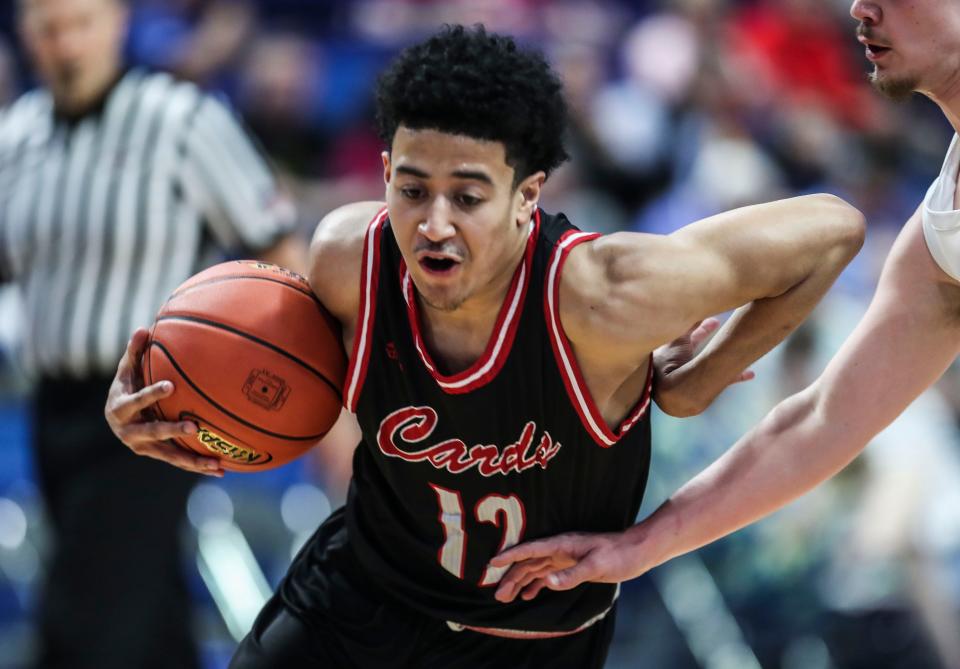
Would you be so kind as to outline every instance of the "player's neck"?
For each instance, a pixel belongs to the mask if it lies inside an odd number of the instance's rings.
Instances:
[[[938,99],[931,97],[938,104],[956,133],[960,134],[960,93],[951,99]],[[960,180],[955,184],[953,200],[953,209],[960,209]]]
[[[522,262],[526,244],[526,240],[509,256],[490,283],[454,309],[440,309],[427,303],[417,295],[418,308],[425,341],[435,359],[445,367],[443,373],[454,374],[467,368],[481,356],[486,348],[510,289],[517,266]]]
[[[493,331],[495,319],[475,327],[465,321],[446,320],[429,322],[424,319],[422,334],[431,357],[443,375],[457,374],[469,368],[483,355]]]
[[[956,132],[960,134],[960,72],[952,72],[935,87],[931,87],[930,91],[924,93],[939,106]]]

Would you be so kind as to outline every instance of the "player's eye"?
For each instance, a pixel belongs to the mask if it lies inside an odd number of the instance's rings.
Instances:
[[[410,186],[406,186],[399,189],[402,196],[406,199],[413,201],[415,201],[423,197],[423,191],[421,188]]]
[[[469,194],[459,194],[456,199],[462,206],[467,207],[475,207],[483,202],[482,198],[477,197]]]

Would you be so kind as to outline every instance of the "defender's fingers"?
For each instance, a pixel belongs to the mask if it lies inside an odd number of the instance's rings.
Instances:
[[[546,583],[548,588],[559,591],[569,590],[585,582],[596,579],[599,574],[595,560],[588,557],[572,567],[554,572],[545,577]]]
[[[557,568],[548,557],[515,563],[501,579],[494,597],[502,602],[512,601],[521,587],[522,583],[529,582],[528,575]]]
[[[517,545],[495,556],[490,560],[490,564],[495,567],[504,567],[516,562],[551,556],[561,550],[564,544],[560,538],[549,539],[533,541]]]
[[[520,594],[521,598],[526,601],[529,601],[535,598],[541,590],[547,587],[547,581],[545,576],[537,579],[523,590]]]
[[[543,579],[550,574],[555,572],[555,568],[551,565],[547,565],[539,569],[532,570],[525,574],[514,590],[513,597],[520,595],[534,581]]]

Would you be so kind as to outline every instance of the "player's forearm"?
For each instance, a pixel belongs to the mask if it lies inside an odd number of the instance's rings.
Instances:
[[[758,299],[779,296],[804,281],[820,267],[839,258],[844,266],[862,247],[865,231],[864,217],[858,210],[839,198],[828,194],[818,194],[798,197],[741,208],[720,214],[677,231],[671,236],[679,241],[689,241],[715,251],[715,258],[725,264],[737,282],[732,291],[729,286],[722,286],[735,300],[730,309]],[[704,254],[703,263],[710,263],[709,254]]]
[[[631,552],[638,561],[638,574],[679,555],[692,551],[729,534],[777,510],[836,473],[854,459],[869,439],[869,435],[826,422],[817,407],[816,394],[812,388],[784,401],[756,427],[711,465],[679,489],[650,517],[627,531],[625,538],[631,545]]]
[[[819,258],[807,275],[789,290],[774,297],[759,299],[736,310],[703,351],[684,366],[672,372],[673,381],[668,392],[670,397],[662,398],[661,404],[671,404],[684,407],[683,416],[699,413],[709,406],[719,393],[737,378],[740,373],[782,341],[803,322],[833,284],[839,274],[859,249],[859,244],[837,244],[819,249]]]
[[[579,256],[572,255],[565,269],[560,301],[573,316],[563,321],[569,337],[595,342],[600,332],[613,349],[625,350],[624,357],[639,361],[651,350],[684,335],[694,322],[753,302],[786,294],[835,261],[841,268],[860,250],[864,235],[863,214],[839,198],[820,194],[737,209],[699,221],[666,236],[624,232],[598,238]]]

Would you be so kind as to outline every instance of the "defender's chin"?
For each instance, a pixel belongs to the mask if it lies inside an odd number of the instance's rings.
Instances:
[[[894,101],[901,102],[910,98],[917,88],[917,81],[911,77],[897,77],[888,72],[882,70],[876,65],[874,69],[869,75],[869,81],[873,88],[885,97]]]

